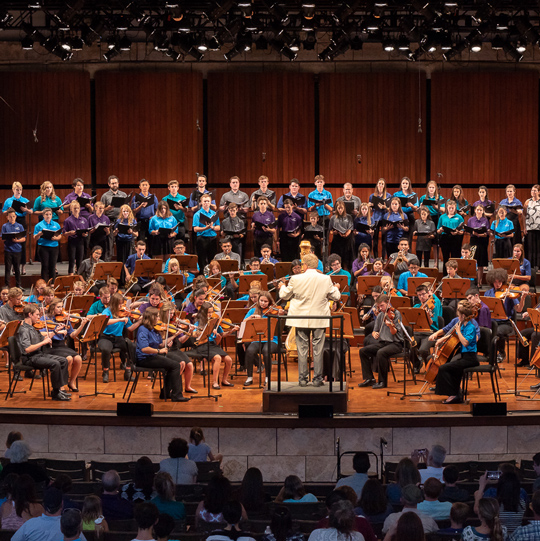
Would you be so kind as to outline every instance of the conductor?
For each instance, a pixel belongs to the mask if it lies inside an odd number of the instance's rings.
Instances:
[[[339,289],[332,282],[330,276],[324,275],[317,271],[318,259],[314,254],[306,254],[302,260],[302,274],[293,275],[286,286],[282,285],[279,291],[280,299],[291,300],[288,314],[292,316],[330,316],[329,300],[339,301],[341,297]],[[307,358],[308,356],[310,335],[312,334],[314,369],[313,386],[318,387],[323,386],[323,350],[325,338],[325,330],[329,325],[329,320],[308,318],[306,319],[293,319],[287,320],[287,325],[296,328],[296,339],[298,354],[299,378],[299,385],[303,387],[307,386],[308,376]]]

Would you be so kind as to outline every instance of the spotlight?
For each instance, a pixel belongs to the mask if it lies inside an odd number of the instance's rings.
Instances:
[[[41,1],[39,0],[33,0],[28,3],[28,8],[31,9],[41,9],[42,5]]]
[[[523,59],[523,55],[510,43],[506,42],[503,47],[504,52],[508,55],[514,60],[518,62],[519,62]]]
[[[288,13],[280,6],[278,2],[275,2],[270,5],[269,9],[270,13],[284,25],[288,24],[290,19],[289,18]]]
[[[313,19],[313,18],[315,14],[315,3],[309,3],[303,2],[302,5],[303,12],[304,16],[304,18],[309,19]]]
[[[2,9],[1,11],[0,9],[0,26],[4,26],[8,24],[13,18],[13,16],[6,10]]]
[[[371,16],[367,18],[365,22],[367,31],[371,32],[378,31],[380,28],[380,22],[379,22],[372,16]]]
[[[21,40],[21,45],[23,50],[33,50],[33,47],[34,41],[31,37],[27,36]]]
[[[253,14],[253,9],[252,2],[249,0],[241,0],[237,4],[242,13],[242,15],[246,18],[250,18]]]
[[[184,12],[182,8],[178,7],[178,5],[172,7],[170,13],[171,18],[176,22],[178,22],[182,20],[184,16]]]
[[[170,48],[165,52],[166,56],[170,57],[173,61],[177,61],[180,58],[181,54],[176,51],[172,48]]]
[[[310,32],[314,30],[315,24],[314,19],[312,18],[307,18],[303,17],[302,20],[302,30],[306,32]]]
[[[118,44],[118,46],[119,50],[124,52],[126,51],[130,51],[131,49],[131,41],[125,34],[120,40]]]
[[[332,47],[330,46],[328,46],[320,53],[318,55],[319,60],[323,61],[331,59],[330,58],[330,53],[332,49]]]
[[[224,54],[224,58],[229,62],[230,61],[240,53],[240,50],[237,44],[231,50]]]
[[[203,53],[207,51],[209,47],[204,35],[200,35],[196,42],[196,46],[197,50]]]
[[[252,48],[252,37],[251,33],[247,32],[242,32],[237,34],[237,44],[240,50],[242,50],[246,52],[250,52]]]
[[[300,44],[298,39],[294,39],[290,46],[289,46],[291,50],[297,53],[300,49]]]
[[[471,47],[470,47],[472,52],[477,53],[481,51],[482,49],[482,43],[480,40],[476,40],[471,43]]]
[[[218,40],[216,36],[212,36],[208,42],[208,49],[214,51],[216,51],[220,49],[221,48],[221,44],[219,40]]]
[[[398,42],[398,49],[401,51],[406,51],[410,49],[410,41],[404,36],[400,36]]]
[[[119,51],[117,49],[113,48],[104,53],[104,55],[103,56],[106,62],[110,62],[112,59],[119,55]]]
[[[527,44],[526,41],[522,40],[519,40],[517,44],[516,49],[519,53],[523,53],[525,52],[527,48]]]
[[[305,38],[303,42],[303,46],[304,50],[313,50],[315,47],[317,41],[315,32],[307,32]]]
[[[383,49],[387,52],[391,52],[395,50],[395,45],[393,41],[388,39],[383,41]]]
[[[297,52],[296,52],[289,47],[285,46],[281,49],[280,54],[281,54],[287,58],[288,60],[293,61],[295,60],[297,56]]]
[[[455,45],[455,47],[445,52],[443,55],[444,60],[448,61],[458,55],[466,49],[466,42],[462,41]]]
[[[499,30],[508,30],[509,26],[509,19],[508,15],[504,14],[499,14],[496,19],[496,29]]]

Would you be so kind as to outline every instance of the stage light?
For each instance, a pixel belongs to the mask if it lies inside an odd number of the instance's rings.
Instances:
[[[21,45],[23,50],[33,50],[33,47],[34,41],[31,37],[27,36],[21,40]]]
[[[366,29],[370,32],[372,32],[380,30],[380,25],[381,23],[376,20],[373,16],[371,16],[366,19],[365,24],[366,22]]]
[[[329,46],[322,51],[318,55],[319,60],[324,61],[330,59],[330,55],[331,47]]]
[[[162,33],[155,35],[154,42],[154,49],[161,52],[164,52],[168,50],[170,44],[168,39],[166,35]]]
[[[224,54],[224,58],[229,62],[230,61],[237,56],[240,52],[240,50],[236,44],[231,50]]]
[[[315,22],[313,18],[308,19],[304,17],[302,19],[302,30],[306,32],[309,32],[314,31],[315,26]]]
[[[507,14],[499,14],[496,18],[496,29],[499,30],[508,30],[509,26],[509,18]]]
[[[296,39],[294,39],[292,43],[289,46],[291,50],[297,53],[300,49],[300,44],[298,40]]]
[[[13,18],[13,17],[8,11],[4,9],[0,9],[0,25],[3,26],[7,25]]]
[[[250,18],[253,14],[253,9],[252,2],[248,0],[241,0],[237,4],[242,13],[242,15],[246,18]]]
[[[284,25],[288,24],[290,20],[288,14],[285,9],[280,6],[278,2],[275,2],[270,5],[269,10],[270,13]]]
[[[119,50],[124,52],[126,51],[130,51],[131,49],[131,41],[125,34],[120,40],[118,44],[118,46]]]
[[[297,52],[293,51],[290,47],[286,46],[281,49],[280,54],[281,54],[287,58],[288,60],[293,61],[295,60],[297,56]]]
[[[203,53],[207,51],[209,47],[204,35],[200,35],[197,40],[196,42],[196,46],[197,50]]]
[[[406,51],[410,49],[410,41],[404,36],[400,36],[398,40],[398,49],[401,51]]]
[[[242,50],[246,52],[250,52],[252,48],[252,37],[251,33],[247,32],[242,32],[237,34],[237,45],[240,50]]]
[[[535,44],[539,41],[540,37],[536,29],[532,25],[527,17],[520,17],[516,22],[516,27],[520,35],[530,43]]]
[[[520,40],[517,44],[516,49],[519,53],[523,53],[525,52],[527,48],[527,44],[524,40]]]
[[[384,41],[383,42],[383,49],[387,52],[391,52],[395,50],[395,45],[393,41],[388,39]]]
[[[448,61],[458,55],[465,50],[467,46],[465,42],[463,41],[462,41],[458,43],[453,48],[445,52],[443,55],[444,60]]]
[[[173,61],[177,61],[180,58],[181,54],[176,51],[172,48],[170,48],[165,52],[166,56],[170,57]]]
[[[183,17],[178,23],[179,23],[176,27],[177,31],[183,33],[190,33],[192,29],[191,28],[191,22],[187,17]]]
[[[504,52],[516,61],[519,62],[523,59],[523,55],[510,43],[506,42],[503,47]]]
[[[31,9],[41,9],[42,6],[42,2],[39,0],[34,0],[28,3],[28,8]]]
[[[302,4],[303,14],[304,18],[309,19],[313,19],[313,18],[315,14],[315,7],[316,7],[314,3],[307,3],[303,2]]]
[[[498,35],[494,37],[491,42],[491,46],[493,50],[499,50],[503,48],[504,42],[504,41],[501,36]]]
[[[470,48],[472,52],[477,53],[481,51],[482,49],[482,42],[479,40],[474,40],[471,44]]]

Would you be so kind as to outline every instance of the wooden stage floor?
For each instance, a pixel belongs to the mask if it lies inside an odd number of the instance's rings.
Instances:
[[[349,390],[347,416],[355,417],[389,415],[404,416],[417,416],[439,414],[457,415],[469,414],[471,404],[453,405],[443,405],[442,398],[428,391],[421,398],[408,396],[402,399],[403,383],[394,382],[390,373],[388,389],[374,390],[370,388],[358,388],[357,383],[362,382],[358,348],[352,347],[352,366],[355,371],[349,381]],[[155,414],[209,414],[213,416],[225,414],[249,417],[262,414],[262,390],[255,385],[245,389],[242,384],[247,376],[243,372],[233,377],[235,388],[223,388],[219,391],[212,390],[212,394],[222,394],[217,400],[206,398],[196,398],[188,402],[174,403],[158,399],[158,383],[153,390],[150,381],[141,377],[136,391],[130,402],[153,402]],[[4,413],[17,412],[55,411],[64,410],[76,413],[116,412],[116,402],[126,402],[122,397],[126,384],[123,378],[123,371],[117,370],[117,380],[104,385],[98,377],[98,391],[115,393],[115,398],[105,395],[80,397],[75,392],[70,402],[43,401],[42,381],[35,381],[32,391],[29,391],[30,379],[18,382],[17,391],[27,390],[5,401],[5,392],[8,387],[7,371],[0,372],[0,408]],[[537,413],[540,408],[540,393],[538,397],[539,401],[516,397],[512,392],[501,396],[510,412]],[[494,402],[488,375],[481,375],[479,389],[475,379],[469,382],[469,398],[471,402]],[[514,365],[507,362],[501,364],[502,376],[499,380],[501,394],[514,389]],[[533,372],[525,379],[528,369],[519,368],[518,389],[529,395],[535,394],[529,391],[529,386],[539,382]],[[80,395],[94,392],[94,373],[91,367],[88,380],[79,380]],[[206,393],[201,375],[195,374],[192,385],[200,392],[194,396],[203,397]],[[407,393],[419,392],[424,380],[420,374],[417,385],[407,382]],[[296,382],[297,366],[295,362],[289,364],[289,379]],[[402,381],[403,365],[393,364],[397,379]],[[388,396],[387,391],[399,393]],[[82,374],[86,368],[84,363]]]

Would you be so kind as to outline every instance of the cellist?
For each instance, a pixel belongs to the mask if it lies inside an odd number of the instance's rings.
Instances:
[[[436,379],[435,393],[448,396],[442,404],[457,404],[463,402],[460,390],[460,386],[464,370],[478,365],[477,352],[477,343],[480,333],[479,327],[475,319],[476,313],[476,307],[468,301],[463,300],[458,303],[457,316],[445,327],[430,336],[428,340],[436,340],[436,347],[441,347],[447,339],[447,335],[455,333],[459,340],[458,346],[452,358],[440,367]]]

